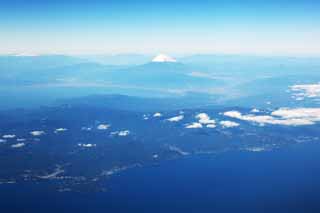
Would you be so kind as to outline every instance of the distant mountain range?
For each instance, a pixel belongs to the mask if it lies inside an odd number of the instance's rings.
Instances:
[[[162,54],[154,57],[135,54],[129,55],[115,55],[106,57],[107,60],[99,62],[93,60],[94,56],[90,57],[80,56],[49,55],[31,56],[24,55],[12,56],[0,56],[0,98],[2,102],[0,106],[24,106],[34,102],[40,104],[47,103],[60,98],[68,98],[99,94],[117,94],[142,97],[177,97],[192,93],[197,94],[205,94],[209,97],[215,96],[217,104],[227,100],[229,104],[245,106],[258,106],[270,101],[274,103],[279,102],[280,106],[288,105],[292,99],[287,91],[289,87],[295,84],[313,84],[320,81],[320,61],[316,58],[270,57],[226,55],[198,55],[176,58]]]
[[[91,62],[87,59],[81,59],[68,56],[49,55],[47,56],[4,56],[0,57],[0,70],[2,71],[0,77],[0,83],[8,85],[26,85],[44,83],[64,83],[68,82],[79,83],[90,81],[90,83],[110,84],[128,86],[140,87],[149,86],[155,87],[164,86],[173,88],[190,87],[194,87],[198,84],[212,84],[213,79],[198,78],[190,75],[193,71],[192,67],[181,63],[172,63],[175,59],[162,55],[157,56],[154,61],[139,65],[107,65]]]

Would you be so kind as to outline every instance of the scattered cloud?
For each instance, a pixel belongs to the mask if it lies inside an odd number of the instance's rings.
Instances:
[[[263,147],[248,147],[244,149],[244,150],[252,152],[262,152],[267,150]]]
[[[284,119],[288,119],[286,120],[293,119],[303,119],[307,120],[311,122],[315,122],[320,121],[320,108],[296,108],[292,109],[288,108],[281,108],[277,110],[272,112],[271,114],[274,116],[278,116]]]
[[[205,126],[208,128],[216,128],[216,125],[214,124],[209,124]]]
[[[8,134],[1,136],[6,139],[11,139],[16,137],[16,135],[14,134]]]
[[[192,129],[199,128],[203,128],[203,126],[206,126],[208,128],[214,128],[216,127],[215,122],[216,124],[215,120],[209,118],[211,117],[207,116],[209,115],[205,113],[200,113],[196,115],[195,118],[198,119],[198,122],[194,122],[190,124],[187,124],[185,128]]]
[[[19,143],[11,145],[12,148],[20,148],[26,145],[24,144],[26,143]]]
[[[18,138],[17,141],[19,142],[23,142],[27,140],[23,138],[22,138]]]
[[[54,132],[57,133],[67,131],[67,129],[65,128],[57,128],[57,130],[56,128]]]
[[[33,136],[40,136],[44,134],[45,134],[45,132],[40,130],[35,130],[37,131],[32,131],[29,133]]]
[[[290,86],[290,90],[293,92],[293,96],[292,97],[299,101],[299,100],[303,100],[306,98],[316,98],[320,97],[320,83],[316,84],[303,84]]]
[[[79,143],[78,146],[87,148],[96,147],[96,144],[89,144],[91,143],[87,144],[83,144]]]
[[[87,131],[91,131],[93,129],[90,127],[82,127],[81,130]]]
[[[111,136],[121,136],[122,137],[127,136],[131,133],[130,132],[129,130],[124,130],[120,131],[115,131],[110,133]]]
[[[221,121],[219,122],[221,126],[222,124],[222,127],[227,128],[231,128],[239,126],[241,124],[231,121]]]
[[[155,112],[157,113],[154,113],[153,117],[161,117],[163,115],[159,112]]]
[[[111,126],[108,124],[101,124],[97,126],[97,129],[100,130],[106,130]]]
[[[126,136],[130,134],[130,131],[128,130],[122,130],[124,131],[119,131],[118,136]]]
[[[173,122],[177,122],[181,121],[184,117],[183,115],[178,115],[180,116],[177,116],[167,119],[168,121]]]
[[[0,143],[5,143],[7,141],[5,139],[1,139],[0,137]]]
[[[260,110],[255,108],[254,107],[251,111],[252,113],[256,113],[260,112]]]
[[[193,129],[198,128],[202,128],[203,127],[201,123],[194,122],[194,123],[188,125],[184,128]]]
[[[211,119],[210,118],[206,113],[198,113],[200,114],[196,115],[196,118],[199,119],[199,123],[204,124],[214,124],[216,123],[215,120]]]
[[[242,118],[242,114],[238,111],[232,110],[234,111],[228,111],[223,113],[223,115],[230,117],[235,118],[241,119]]]

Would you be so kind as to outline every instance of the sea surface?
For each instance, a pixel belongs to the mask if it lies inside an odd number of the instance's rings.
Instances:
[[[51,188],[47,182],[37,183],[30,182],[0,185],[0,213],[28,212],[32,213],[37,212],[45,213],[62,212],[92,213],[109,212],[231,212],[320,212],[320,144],[314,143],[304,143],[277,150],[265,152],[229,152],[213,155],[204,155],[188,156],[180,159],[163,162],[157,165],[130,169],[115,175],[105,181],[106,192],[58,192]]]

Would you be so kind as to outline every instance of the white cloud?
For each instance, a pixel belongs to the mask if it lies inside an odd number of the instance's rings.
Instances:
[[[130,131],[128,130],[122,130],[124,131],[119,131],[118,136],[126,136],[130,134]]]
[[[242,114],[240,112],[236,111],[232,110],[234,111],[228,111],[223,113],[224,115],[229,117],[241,119],[242,118]]]
[[[20,148],[26,145],[24,144],[26,143],[19,143],[11,145],[12,148]]]
[[[5,139],[1,139],[0,137],[0,143],[5,143],[7,141]]]
[[[178,115],[180,116],[177,116],[167,119],[168,121],[173,122],[177,122],[181,121],[184,117],[183,115]]]
[[[205,113],[198,113],[200,114],[196,115],[196,118],[199,119],[199,123],[204,124],[214,124],[216,123],[215,120],[210,119],[210,117]]]
[[[114,131],[109,134],[113,136],[114,135],[116,135],[120,132],[118,131]]]
[[[110,133],[111,136],[115,136],[113,135],[124,137],[124,136],[128,136],[130,133],[130,131],[128,130],[124,130],[120,131],[115,131]]]
[[[81,130],[87,131],[91,131],[93,129],[90,127],[82,127]]]
[[[241,124],[231,121],[221,121],[219,122],[220,124],[221,125],[225,128],[231,128],[239,126]]]
[[[148,120],[150,118],[148,116],[144,114],[143,117],[144,120]]]
[[[163,115],[159,112],[155,112],[157,113],[154,113],[153,117],[161,117]]]
[[[277,116],[287,120],[288,121],[296,121],[301,123],[301,125],[305,124],[305,125],[309,124],[313,124],[316,122],[320,121],[320,108],[297,108],[293,109],[285,108],[281,108],[271,113],[273,116]]]
[[[36,130],[37,131],[32,131],[29,133],[33,136],[40,136],[46,133],[44,131]]]
[[[26,139],[22,138],[18,138],[17,141],[20,142],[26,141]]]
[[[290,87],[290,89],[293,93],[293,96],[291,96],[297,100],[304,100],[304,98],[315,98],[320,97],[320,83],[316,84],[308,84],[294,85]]]
[[[214,124],[209,124],[205,126],[208,128],[215,128],[217,126]]]
[[[292,109],[288,108],[281,108],[277,110],[272,112],[271,115],[252,115],[254,114],[242,115],[240,112],[236,111],[229,111],[224,113],[224,115],[230,117],[238,119],[257,123],[261,125],[267,124],[282,125],[294,126],[305,125],[309,125],[316,124],[314,123],[320,121],[320,108],[296,108]]]
[[[101,124],[97,126],[97,129],[100,130],[106,130],[111,126],[108,124]]]
[[[255,108],[254,107],[251,111],[252,113],[256,113],[260,112],[260,110]]]
[[[57,133],[67,131],[67,129],[65,128],[57,128],[57,130],[56,128],[54,132]]]
[[[79,143],[78,146],[87,148],[96,147],[96,144],[89,144],[91,143],[87,144],[83,144]]]
[[[8,134],[1,136],[6,139],[11,139],[16,137],[16,135],[12,134]]]
[[[200,123],[195,122],[193,123],[188,125],[184,128],[192,129],[197,128],[202,128],[202,124]]]
[[[249,147],[244,149],[247,151],[254,152],[259,152],[266,151],[266,149],[262,147]]]

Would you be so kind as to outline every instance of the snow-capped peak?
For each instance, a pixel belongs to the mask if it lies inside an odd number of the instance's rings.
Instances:
[[[167,55],[163,54],[160,54],[158,55],[154,58],[153,58],[152,62],[177,62],[176,59],[173,58]]]

